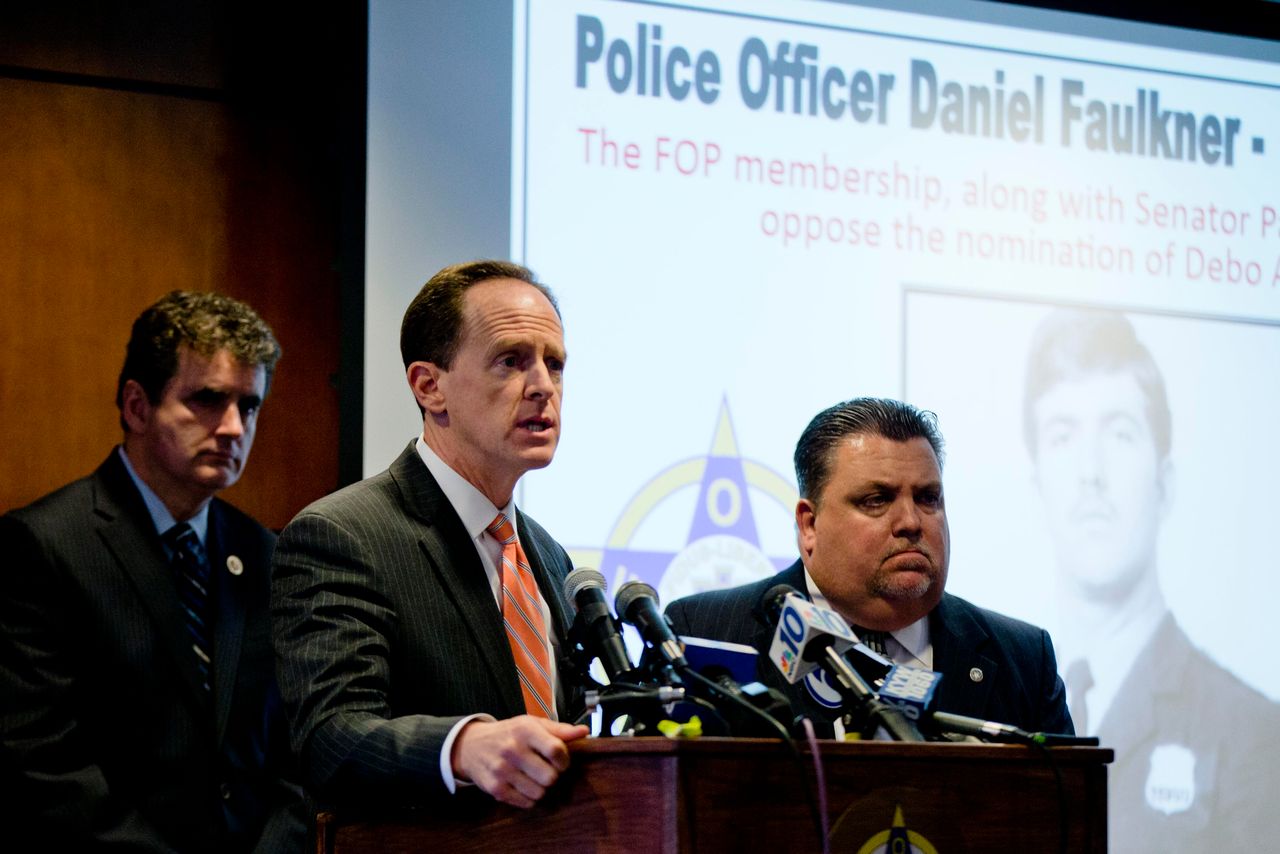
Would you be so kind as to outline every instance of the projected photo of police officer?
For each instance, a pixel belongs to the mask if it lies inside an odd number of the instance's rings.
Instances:
[[[1076,731],[1096,735],[1117,754],[1109,775],[1110,842],[1116,851],[1201,851],[1235,841],[1255,845],[1273,835],[1265,812],[1275,796],[1277,706],[1207,656],[1189,638],[1166,603],[1159,572],[1159,534],[1177,497],[1171,403],[1161,370],[1125,315],[1107,310],[1055,309],[1043,318],[1032,337],[1024,384],[1023,432],[1051,546],[1055,600],[1060,615],[1055,640]],[[1218,488],[1229,496],[1247,472],[1223,472]],[[1235,537],[1244,532],[1204,530],[1203,537]],[[1228,620],[1218,631],[1238,629]]]

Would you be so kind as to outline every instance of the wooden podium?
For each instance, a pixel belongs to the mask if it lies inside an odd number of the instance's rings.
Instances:
[[[374,818],[321,813],[316,844],[321,854],[428,851],[469,852],[624,852],[821,851],[809,792],[815,792],[815,768],[807,746],[800,746],[802,765],[781,741],[752,739],[605,738],[573,743],[571,768],[535,808],[524,811],[476,798],[445,814]],[[1106,765],[1114,756],[1108,748],[1057,748],[1047,750],[1005,745],[823,741],[818,745],[826,780],[831,852],[888,852],[904,839],[920,852],[1104,852],[1106,848]]]

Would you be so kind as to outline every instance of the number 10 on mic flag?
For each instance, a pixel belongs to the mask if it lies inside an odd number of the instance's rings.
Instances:
[[[770,658],[789,683],[795,684],[819,666],[820,655],[806,654],[811,643],[818,642],[818,646],[832,645],[839,653],[849,648],[857,641],[846,622],[835,612],[819,607],[798,595],[790,594],[785,598],[770,650]]]

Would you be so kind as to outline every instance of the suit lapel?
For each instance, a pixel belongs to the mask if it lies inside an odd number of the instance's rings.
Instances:
[[[1166,614],[1148,643],[1139,654],[1122,682],[1123,692],[1120,696],[1150,698],[1145,702],[1118,703],[1119,696],[1113,701],[1097,727],[1097,734],[1105,746],[1115,749],[1117,757],[1129,755],[1130,750],[1145,741],[1157,727],[1156,713],[1157,699],[1163,696],[1177,697],[1185,670],[1192,651],[1170,614]]]
[[[996,683],[998,666],[996,662],[980,652],[981,647],[990,640],[988,633],[947,594],[930,616],[930,638],[934,652],[933,671],[950,675],[939,684],[938,707],[954,713],[985,717],[992,685]]]
[[[235,539],[218,502],[214,501],[210,507],[206,547],[210,562],[210,580],[216,605],[212,610],[214,614],[214,690],[217,743],[222,742],[231,705],[242,648],[250,573],[267,571],[268,567],[248,566],[244,564],[245,551]],[[235,575],[227,569],[227,561],[232,555],[239,559],[242,572]]]
[[[94,501],[99,533],[120,569],[131,580],[142,606],[156,626],[158,643],[164,647],[180,675],[186,694],[197,706],[204,706],[207,700],[191,650],[191,638],[180,615],[180,607],[170,568],[146,506],[114,449],[107,461],[94,474]]]
[[[390,467],[390,474],[397,487],[406,512],[421,523],[417,533],[420,548],[436,573],[442,590],[462,616],[474,643],[474,651],[484,662],[483,670],[495,681],[511,716],[524,713],[524,704],[514,663],[510,654],[505,630],[485,571],[476,548],[459,517],[419,456],[413,442]]]

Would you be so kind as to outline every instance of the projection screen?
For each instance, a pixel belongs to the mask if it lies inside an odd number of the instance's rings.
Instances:
[[[634,577],[655,585],[664,603],[696,591],[755,580],[795,561],[793,447],[801,429],[818,410],[855,395],[894,396],[936,413],[946,442],[945,487],[953,549],[947,591],[1050,630],[1063,676],[1078,658],[1093,665],[1093,688],[1072,698],[1073,715],[1118,752],[1111,774],[1111,845],[1117,850],[1202,850],[1208,840],[1265,844],[1276,786],[1274,733],[1280,686],[1269,597],[1278,562],[1270,536],[1280,458],[1273,436],[1280,413],[1280,51],[1275,43],[995,4],[955,3],[886,8],[839,2],[547,2],[424,4],[371,2],[364,472],[381,471],[422,427],[397,352],[399,320],[414,292],[442,265],[481,256],[507,257],[529,266],[559,295],[568,346],[563,438],[552,466],[525,476],[516,499],[585,565],[600,567],[611,588]]]

